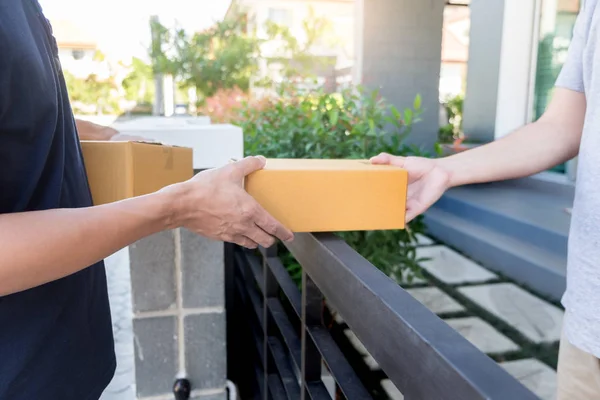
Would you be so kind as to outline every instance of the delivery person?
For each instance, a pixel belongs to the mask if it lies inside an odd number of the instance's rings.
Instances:
[[[373,163],[403,166],[409,173],[409,193],[407,218],[411,219],[424,212],[449,188],[460,185],[524,177],[546,170],[579,155],[576,196],[572,215],[567,272],[567,289],[562,301],[566,311],[558,361],[558,400],[585,400],[600,399],[600,159],[600,7],[598,0],[586,0],[577,21],[567,60],[556,83],[556,88],[552,101],[544,115],[538,120],[497,141],[473,150],[446,158],[436,160],[396,157],[384,154],[373,159]]]
[[[265,166],[264,158],[252,157],[221,168],[201,173],[190,181],[168,187],[157,193],[112,204],[93,207],[83,163],[75,124],[57,54],[57,45],[37,0],[1,0],[0,5],[0,400],[97,400],[115,372],[115,358],[103,258],[146,236],[162,230],[183,227],[210,238],[232,242],[251,248],[271,245],[276,237],[286,241],[292,239],[292,234],[263,210],[240,186],[244,176]],[[88,135],[103,134],[92,129]]]

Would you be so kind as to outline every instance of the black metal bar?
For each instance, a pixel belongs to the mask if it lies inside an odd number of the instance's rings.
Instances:
[[[390,378],[408,399],[424,399],[447,398],[449,389],[452,393],[452,398],[463,399],[537,399],[534,395],[488,357],[476,348],[351,248],[342,240],[331,234],[296,234],[295,241],[286,245],[303,267],[303,271],[316,283],[322,293],[341,315]],[[312,323],[315,317],[313,311],[307,315]]]
[[[291,324],[283,307],[278,299],[269,299],[267,306],[271,316],[272,317],[285,345],[290,353],[293,361],[297,369],[301,370],[301,340],[297,332]]]
[[[302,274],[302,327],[301,334],[302,356],[302,366],[301,371],[302,383],[302,387],[306,388],[308,382],[320,381],[321,377],[321,356],[312,339],[308,333],[308,327],[317,326],[321,324],[323,301],[321,293],[310,277],[304,271]],[[302,399],[305,400],[305,391],[303,390],[303,395]]]
[[[301,317],[301,294],[297,286],[293,281],[279,258],[273,257],[268,257],[266,261],[278,283],[283,293],[290,303],[295,312],[298,317]]]
[[[282,400],[287,398],[286,393],[284,387],[281,382],[279,376],[275,374],[268,374],[265,383],[269,390],[264,392],[269,392],[273,400]]]
[[[236,324],[235,305],[235,261],[234,257],[235,251],[235,245],[230,243],[224,243],[224,266],[225,288],[226,331],[226,337],[227,343],[232,344],[238,341],[234,341],[234,332],[237,326]],[[239,353],[239,346],[229,347],[227,369],[229,377],[236,375],[232,358],[233,354]]]
[[[279,287],[277,281],[268,266],[265,260],[263,260],[261,268],[263,295],[262,309],[263,315],[263,330],[264,334],[263,339],[263,346],[264,350],[263,355],[263,364],[265,367],[265,373],[264,377],[265,385],[268,385],[268,381],[270,376],[277,371],[277,367],[271,355],[269,343],[269,337],[275,333],[274,324],[267,307],[267,303],[270,298],[277,298],[279,291]],[[256,270],[255,275],[256,280],[257,279],[261,278]],[[249,263],[253,263],[252,259],[248,258]],[[265,393],[264,400],[267,400]]]
[[[290,363],[289,359],[284,348],[284,347],[278,339],[274,337],[268,337],[268,347],[273,359],[274,364],[278,373],[281,378],[281,381],[286,394],[286,398],[296,400],[300,398],[300,390],[297,378]]]
[[[331,397],[328,392],[322,381],[314,381],[312,382],[307,382],[305,393],[307,399],[316,400],[322,400],[324,399],[329,400]]]
[[[236,252],[236,261],[241,265],[245,265],[249,269],[252,276],[255,281],[258,285],[263,294],[265,290],[264,285],[263,272],[260,259],[253,255],[243,252]],[[246,278],[250,278],[247,275]]]
[[[372,397],[364,386],[355,372],[349,364],[330,334],[328,330],[320,326],[314,326],[307,329],[330,372],[345,397],[349,400],[358,400],[371,399]]]

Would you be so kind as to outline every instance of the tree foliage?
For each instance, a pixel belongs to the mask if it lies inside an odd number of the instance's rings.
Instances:
[[[259,40],[254,36],[245,34],[239,29],[242,22],[242,16],[236,19],[217,22],[213,27],[204,31],[190,35],[182,29],[169,30],[157,22],[153,22],[153,30],[155,37],[151,50],[154,71],[172,74],[177,78],[182,86],[196,88],[198,95],[205,98],[210,97],[222,89],[232,89],[236,87],[248,91],[251,77],[258,69],[257,57],[259,52]]]
[[[152,103],[154,100],[154,96],[155,90],[153,78],[153,71],[152,66],[140,59],[134,57],[132,61],[131,71],[125,78],[122,83],[123,88],[125,91],[125,98],[131,101],[135,101],[139,103]]]

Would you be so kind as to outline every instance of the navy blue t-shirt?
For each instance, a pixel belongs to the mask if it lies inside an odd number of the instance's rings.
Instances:
[[[57,54],[57,47],[50,26],[36,0],[0,0],[0,214],[50,209],[86,207],[92,204],[75,124]],[[0,400],[97,400],[113,376],[116,367],[104,264],[98,263],[68,277],[34,288],[0,298]],[[14,265],[14,271],[18,274],[19,265]]]

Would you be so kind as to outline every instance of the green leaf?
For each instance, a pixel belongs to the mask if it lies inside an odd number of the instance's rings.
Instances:
[[[421,109],[422,102],[422,98],[420,94],[417,94],[414,100],[413,107],[416,111],[417,110]]]
[[[337,110],[330,110],[329,113],[329,118],[331,125],[337,125],[339,117],[339,111]]]
[[[392,105],[390,108],[391,111],[395,119],[399,121],[400,120],[402,119],[402,115],[401,114],[396,107]]]
[[[404,112],[404,123],[406,126],[410,126],[412,124],[413,120],[413,111],[410,109],[406,109]]]

